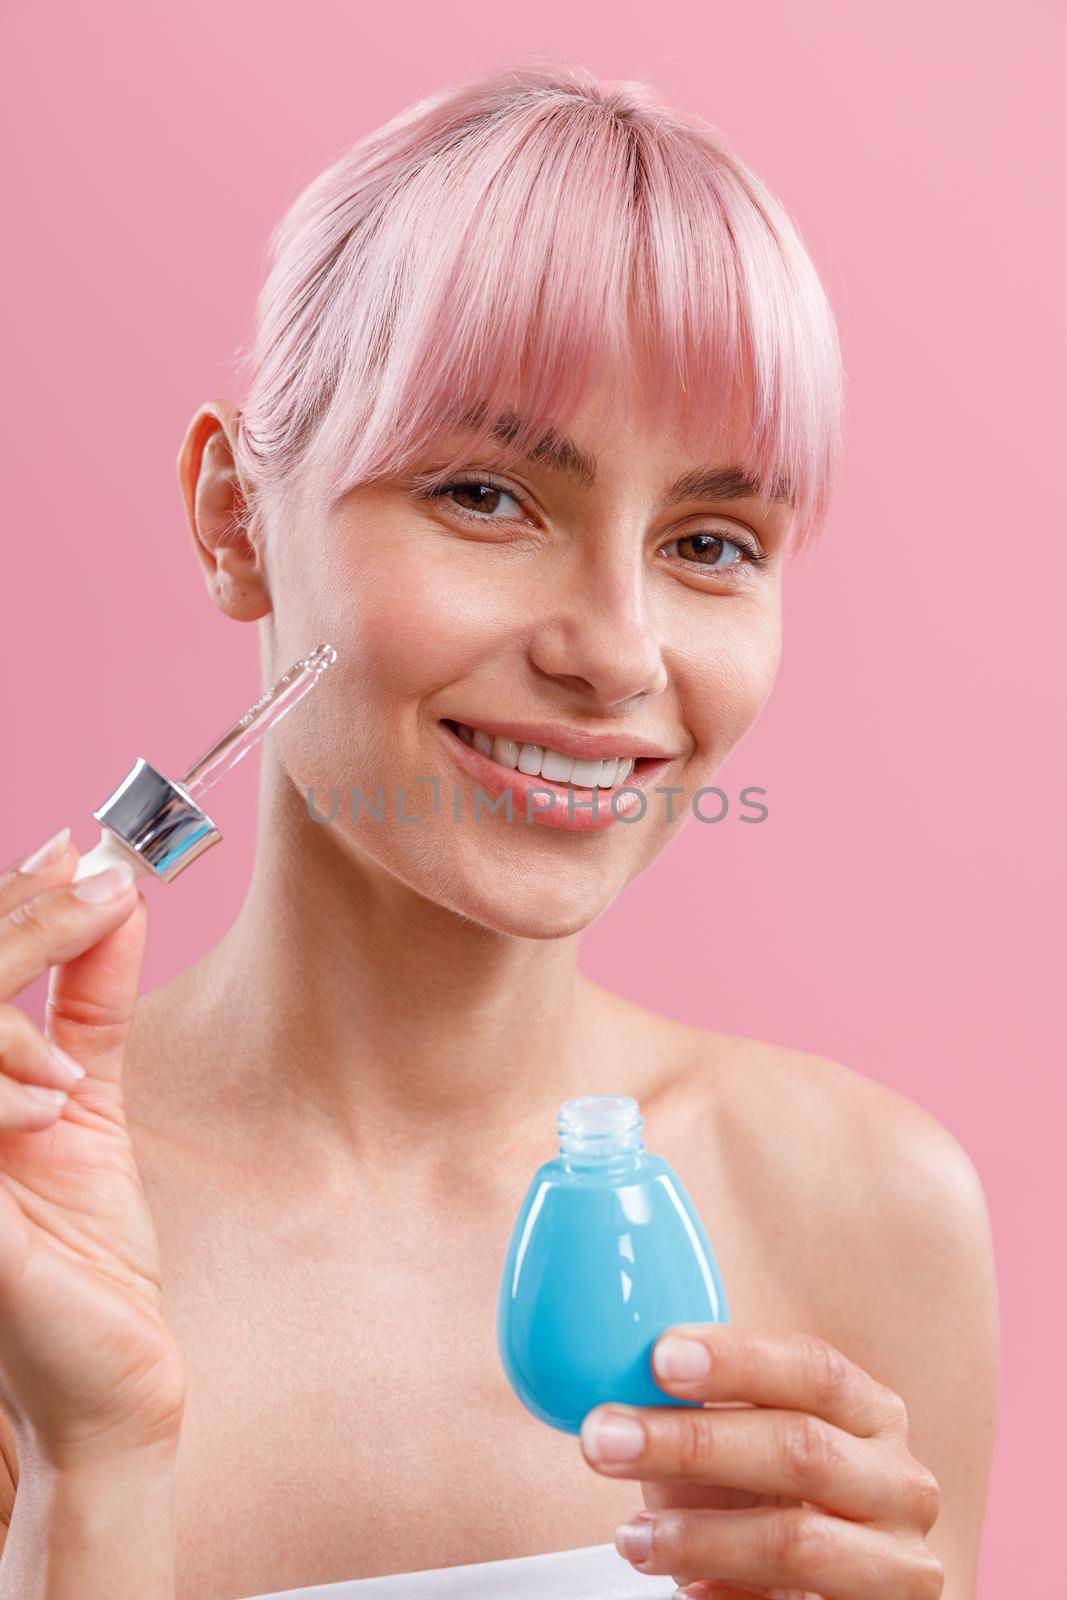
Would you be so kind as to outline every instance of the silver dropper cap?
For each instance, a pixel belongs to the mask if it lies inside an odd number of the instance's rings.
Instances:
[[[336,660],[336,650],[325,644],[295,665],[266,693],[176,782],[139,757],[117,789],[92,816],[101,824],[101,842],[79,860],[73,881],[124,860],[132,861],[136,872],[147,872],[168,883],[222,838],[221,832],[197,803],[202,795],[239,762],[288,711],[319,681],[323,672]]]
[[[107,828],[159,878],[168,883],[222,838],[221,832],[178,783],[161,774],[140,756],[122,783],[93,815],[103,828]]]

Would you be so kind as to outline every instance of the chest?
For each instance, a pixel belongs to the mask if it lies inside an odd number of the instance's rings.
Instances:
[[[178,1600],[215,1592],[236,1595],[602,1543],[643,1503],[639,1483],[608,1480],[587,1466],[577,1439],[546,1428],[525,1411],[504,1379],[496,1347],[496,1298],[511,1219],[504,1211],[460,1230],[438,1218],[416,1233],[402,1217],[374,1217],[324,1201],[320,1218],[299,1216],[254,1200],[214,1207],[203,1190],[163,1193],[161,1176],[153,1200],[163,1258],[164,1312],[182,1347],[190,1377],[178,1480]],[[716,1247],[735,1324],[757,1326],[799,1324],[803,1311],[789,1282],[766,1274],[751,1226],[722,1193],[701,1192],[698,1180],[691,1193]]]

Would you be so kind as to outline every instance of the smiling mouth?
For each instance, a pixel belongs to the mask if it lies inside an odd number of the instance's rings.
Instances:
[[[609,790],[622,787],[633,775],[639,775],[647,766],[661,764],[653,758],[615,757],[603,760],[580,759],[538,744],[524,743],[469,726],[450,719],[442,719],[445,726],[465,743],[502,768],[573,788]]]

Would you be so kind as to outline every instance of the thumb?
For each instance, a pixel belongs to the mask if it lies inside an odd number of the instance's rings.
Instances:
[[[120,1105],[123,1060],[139,992],[147,929],[147,905],[139,889],[136,904],[127,919],[84,952],[51,968],[45,1010],[45,1035],[85,1067],[87,1076],[75,1091],[79,1101],[93,1105],[93,1084],[108,1084],[116,1090],[115,1101]]]

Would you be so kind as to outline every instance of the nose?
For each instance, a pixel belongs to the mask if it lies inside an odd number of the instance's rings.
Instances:
[[[572,693],[605,709],[664,691],[669,681],[660,634],[650,610],[641,574],[632,568],[620,572],[618,561],[612,573],[585,567],[572,573],[560,593],[554,596],[530,635],[529,658],[536,671]]]

